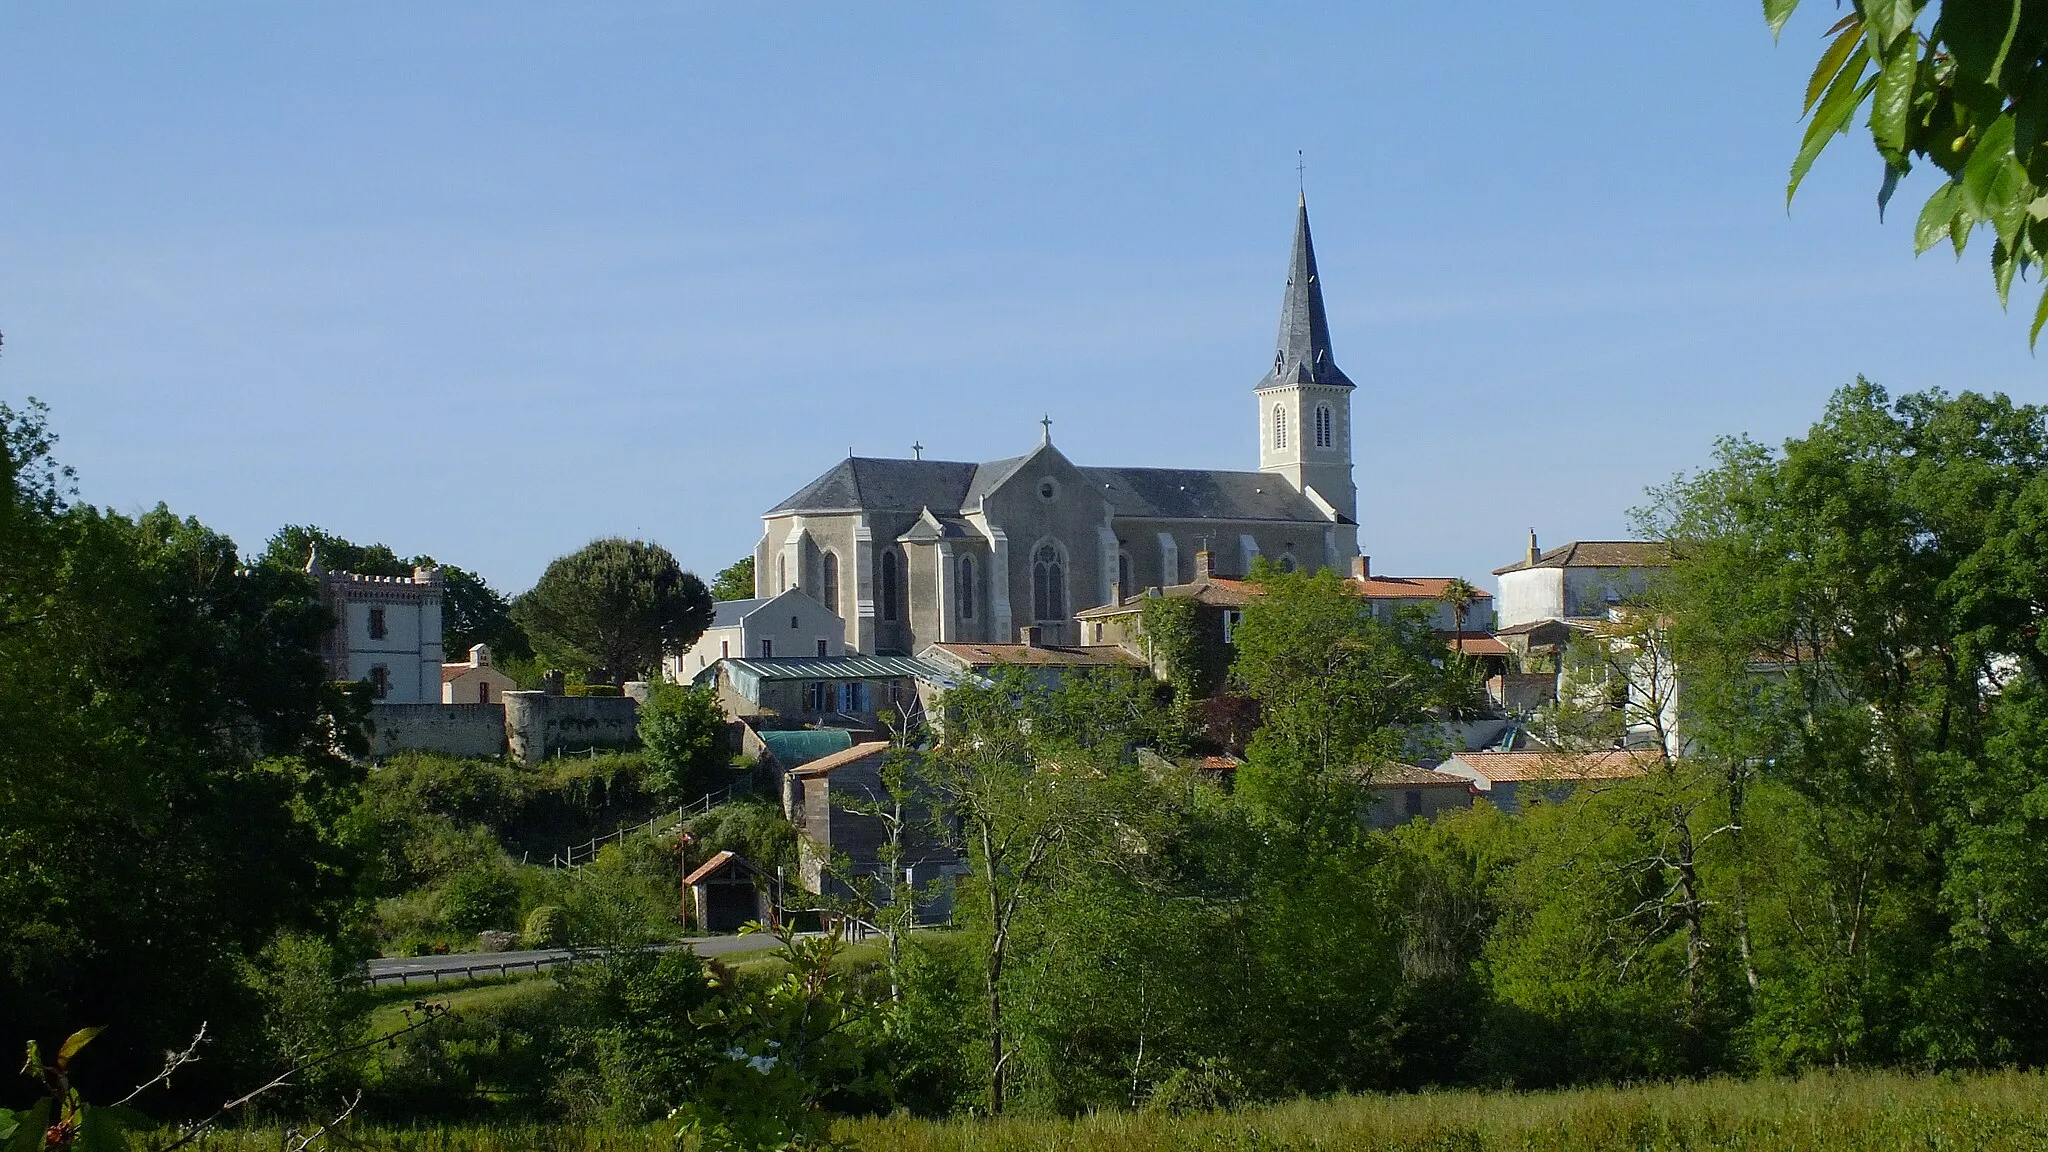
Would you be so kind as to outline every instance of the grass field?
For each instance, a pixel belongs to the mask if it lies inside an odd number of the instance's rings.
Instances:
[[[1816,1075],[1797,1080],[1731,1081],[1543,1093],[1463,1092],[1303,1101],[1240,1112],[1173,1116],[1143,1113],[1107,1114],[1071,1119],[1011,1117],[995,1122],[886,1118],[843,1121],[834,1135],[865,1152],[1169,1152],[1340,1152],[1354,1149],[1393,1152],[1699,1152],[1710,1150],[1789,1152],[1910,1149],[1999,1151],[2048,1149],[2048,1075],[2012,1073],[1948,1077],[1856,1073]],[[477,1127],[350,1131],[348,1145],[401,1152],[511,1152],[518,1149],[563,1149],[572,1152],[689,1152],[694,1146],[659,1125],[632,1129]],[[255,1152],[279,1147],[278,1131],[220,1133],[200,1146],[220,1152]]]

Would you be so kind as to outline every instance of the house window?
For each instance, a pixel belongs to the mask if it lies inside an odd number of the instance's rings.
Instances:
[[[1287,417],[1283,406],[1275,405],[1273,409],[1273,445],[1276,450],[1284,450],[1287,446]]]
[[[816,713],[828,711],[829,685],[823,682],[814,682],[808,685],[806,701],[807,710]]]
[[[368,630],[369,638],[373,640],[384,640],[387,636],[387,629],[385,608],[374,607],[369,610]]]
[[[823,556],[822,565],[823,586],[822,590],[824,603],[835,612],[839,612],[839,566],[836,554],[828,552]]]
[[[721,659],[729,658],[730,654],[729,650],[730,644],[730,640],[721,640],[720,645],[720,653]]]
[[[486,704],[490,703],[489,692],[489,683],[487,682],[480,682],[477,687],[478,703],[482,704]]]
[[[1225,610],[1223,614],[1223,639],[1226,644],[1234,644],[1234,635],[1236,630],[1242,623],[1243,613],[1238,610]]]
[[[1035,619],[1042,622],[1061,621],[1066,617],[1064,586],[1065,573],[1060,551],[1055,545],[1048,543],[1040,547],[1033,556],[1033,602]]]
[[[371,667],[369,677],[375,699],[383,699],[387,697],[390,689],[390,676],[388,667],[380,664]]]
[[[1409,790],[1404,793],[1404,809],[1406,814],[1410,816],[1418,816],[1422,814],[1423,808],[1423,793],[1418,790]]]
[[[958,594],[959,614],[962,619],[974,619],[975,603],[974,565],[971,557],[962,557],[958,564]]]
[[[762,638],[760,642],[761,651],[760,654],[763,658],[773,658],[773,643],[771,638]]]
[[[829,656],[829,641],[824,638],[819,638],[816,642],[817,656],[823,658]]]
[[[849,714],[859,713],[867,710],[867,690],[864,682],[855,681],[845,683],[840,686],[840,711]]]
[[[899,578],[897,557],[894,551],[885,551],[882,557],[880,578],[882,618],[886,621],[895,621],[898,617],[898,590]]]
[[[1320,404],[1315,411],[1315,445],[1320,448],[1327,448],[1333,446],[1333,421],[1331,408],[1326,404]]]
[[[1098,644],[1102,643],[1104,632],[1104,626],[1100,621],[1096,621],[1093,626],[1094,641]]]

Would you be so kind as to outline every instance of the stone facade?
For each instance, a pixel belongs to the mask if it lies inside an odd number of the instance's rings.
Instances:
[[[314,557],[308,564],[308,572],[316,578],[318,597],[334,616],[335,626],[323,643],[323,654],[331,680],[372,683],[378,701],[409,704],[439,704],[442,699],[442,580],[437,569],[416,568],[411,576],[375,576],[325,570]]]
[[[755,555],[756,595],[766,597],[802,588],[843,619],[846,647],[869,654],[910,654],[936,643],[1009,643],[1033,627],[1044,644],[1081,643],[1075,614],[1146,589],[1183,584],[1192,577],[1192,556],[1213,551],[1222,567],[1243,573],[1261,555],[1285,567],[1348,569],[1358,550],[1357,496],[1352,477],[1351,395],[1355,387],[1334,364],[1304,202],[1300,207],[1274,365],[1257,386],[1258,471],[1077,466],[1052,444],[1049,421],[1036,449],[989,463],[849,457],[767,513]]]

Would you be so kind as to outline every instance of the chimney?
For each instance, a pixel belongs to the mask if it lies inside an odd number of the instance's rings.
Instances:
[[[1213,574],[1213,554],[1207,550],[1200,550],[1195,553],[1193,583],[1205,583],[1211,581]]]
[[[1362,581],[1371,579],[1370,556],[1362,554],[1354,558],[1352,566],[1353,578]]]
[[[1045,647],[1043,632],[1040,626],[1035,624],[1019,628],[1019,634],[1021,643],[1030,648],[1040,648]]]
[[[1535,528],[1531,527],[1529,531],[1527,557],[1527,561],[1531,566],[1539,562],[1541,555]]]
[[[487,667],[491,665],[491,654],[487,644],[479,643],[470,648],[470,663],[472,667]]]

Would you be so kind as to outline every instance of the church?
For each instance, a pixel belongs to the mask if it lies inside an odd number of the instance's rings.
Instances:
[[[1193,578],[1196,552],[1207,552],[1218,574],[1242,574],[1261,556],[1284,568],[1332,568],[1347,573],[1359,552],[1356,491],[1352,474],[1350,401],[1355,386],[1335,364],[1304,196],[1299,205],[1275,357],[1254,388],[1259,467],[1256,471],[1081,466],[1053,445],[1048,420],[1040,444],[1024,455],[984,462],[849,457],[767,512],[755,556],[756,597],[771,597],[795,587],[818,599],[844,620],[846,649],[872,655],[919,653],[932,643],[1079,643],[1074,613]]]

